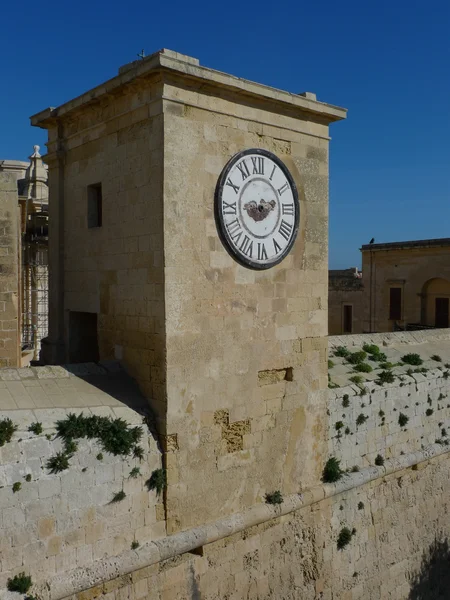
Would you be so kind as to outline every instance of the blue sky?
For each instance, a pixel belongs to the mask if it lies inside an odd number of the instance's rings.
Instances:
[[[36,142],[44,147],[46,132],[29,127],[29,116],[49,106],[56,106],[115,75],[119,66],[135,59],[142,47],[148,54],[164,47],[195,56],[203,65],[294,92],[313,91],[320,100],[349,108],[348,120],[331,126],[330,173],[330,268],[343,268],[360,264],[359,246],[374,237],[377,242],[450,236],[450,2],[446,0],[334,1],[218,2],[122,2],[101,0],[39,3],[26,0],[19,3],[7,2],[2,7],[0,110],[0,158],[26,160]]]

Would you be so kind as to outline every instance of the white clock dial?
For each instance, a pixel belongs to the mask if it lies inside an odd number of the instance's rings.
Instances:
[[[267,151],[258,149],[251,149],[239,153],[232,158],[225,167],[216,186],[215,211],[218,230],[227,250],[240,262],[248,267],[256,269],[267,269],[279,263],[290,251],[297,235],[299,223],[299,206],[296,186],[286,166],[273,154]]]

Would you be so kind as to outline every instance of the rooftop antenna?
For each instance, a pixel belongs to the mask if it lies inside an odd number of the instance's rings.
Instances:
[[[142,48],[141,53],[137,54],[137,56],[143,60],[146,57],[144,49],[143,50]]]

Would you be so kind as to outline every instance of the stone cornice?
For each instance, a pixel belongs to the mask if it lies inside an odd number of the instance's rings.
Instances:
[[[164,49],[140,61],[136,61],[119,69],[119,75],[56,108],[48,108],[30,117],[31,125],[47,129],[53,126],[57,120],[63,118],[71,113],[99,100],[106,95],[116,93],[126,86],[148,77],[154,74],[168,71],[180,78],[192,80],[212,88],[231,91],[235,94],[236,102],[239,103],[239,97],[247,98],[251,97],[260,101],[265,101],[274,106],[289,107],[291,111],[298,111],[300,116],[308,113],[326,123],[346,119],[346,109],[313,100],[311,93],[304,96],[291,93],[240,78],[211,69],[200,66],[197,60],[168,50]]]

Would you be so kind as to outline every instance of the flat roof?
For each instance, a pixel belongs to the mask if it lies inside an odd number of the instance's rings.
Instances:
[[[374,244],[365,244],[360,248],[361,252],[370,251],[390,250],[401,249],[420,248],[446,246],[450,246],[450,238],[439,238],[435,239],[417,240],[408,241]]]
[[[161,71],[170,71],[186,78],[195,79],[201,83],[232,90],[238,99],[239,95],[264,98],[270,101],[289,105],[294,109],[321,117],[328,122],[338,121],[346,118],[347,110],[333,105],[317,101],[312,93],[295,94],[243,79],[226,73],[200,66],[198,59],[193,58],[167,49],[163,49],[147,57],[120,67],[118,75],[113,78],[56,108],[50,107],[30,117],[31,125],[46,128],[55,119],[60,118],[75,110],[99,100],[103,96],[110,94],[129,84],[136,79],[140,79]]]

